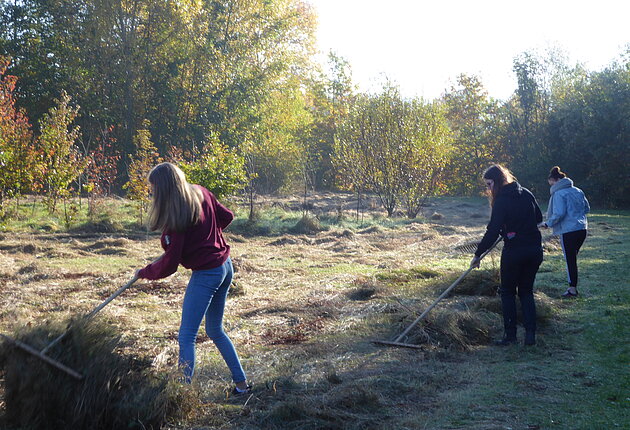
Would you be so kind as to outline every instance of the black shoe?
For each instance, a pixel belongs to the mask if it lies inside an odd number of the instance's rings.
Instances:
[[[575,289],[575,293],[571,292],[568,288],[561,296],[563,298],[573,298],[578,297],[579,293]]]
[[[512,345],[517,343],[517,341],[516,337],[505,337],[502,339],[494,342],[494,345],[499,346],[507,346]]]
[[[525,333],[524,344],[526,346],[531,346],[536,344],[535,337],[535,332],[527,332]]]
[[[240,390],[236,387],[232,390],[232,395],[235,396],[240,396],[251,393],[252,389],[252,386],[248,384],[246,389],[242,391]]]

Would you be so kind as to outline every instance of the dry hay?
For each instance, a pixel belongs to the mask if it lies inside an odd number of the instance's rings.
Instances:
[[[246,295],[246,290],[244,284],[239,280],[233,279],[229,289],[229,293],[228,298],[244,296]]]
[[[10,254],[22,253],[25,254],[35,254],[48,251],[51,248],[43,247],[37,244],[30,243],[25,245],[19,244],[5,244],[0,246],[0,250],[8,252]]]
[[[461,253],[469,253],[471,254],[475,252],[478,246],[479,242],[478,240],[472,240],[474,241],[469,241],[461,244],[454,247],[454,251]]]
[[[500,285],[500,276],[498,271],[484,270],[478,270],[471,272],[451,291],[451,295],[485,296],[496,296]]]
[[[358,231],[359,234],[366,234],[379,233],[383,232],[383,229],[379,226],[375,226],[377,225],[370,227]]]
[[[382,421],[385,417],[381,412],[384,405],[379,393],[371,387],[363,385],[359,382],[351,384],[337,384],[332,381],[329,389],[320,395],[307,397],[293,396],[289,399],[276,404],[263,418],[262,423],[264,428],[274,429],[281,428],[323,429],[334,430],[350,430],[355,429],[368,430],[385,428]]]
[[[552,252],[557,251],[561,249],[560,239],[559,236],[555,235],[548,235],[550,236],[543,237],[543,249],[548,252]]]
[[[124,255],[128,254],[127,249],[132,242],[125,238],[105,238],[107,239],[98,240],[84,249],[86,251],[91,252],[96,254],[107,255]]]
[[[434,278],[440,276],[440,272],[430,268],[418,266],[419,267],[413,267],[409,269],[398,269],[387,272],[378,273],[376,277],[378,280],[390,283],[406,283],[418,280],[424,280]]]
[[[453,348],[460,350],[467,350],[476,345],[484,345],[489,343],[500,325],[500,316],[494,313],[483,311],[460,310],[450,308],[434,309],[425,320],[423,325],[415,328],[404,342],[415,344],[426,343],[430,345],[448,349]]]
[[[233,265],[234,271],[235,273],[244,272],[244,273],[251,272],[259,272],[260,270],[256,265],[245,259],[241,257],[232,256],[231,258]]]
[[[342,231],[335,231],[331,233],[331,237],[332,236],[336,238],[343,238],[350,239],[354,238],[355,234],[350,230],[346,229]]]
[[[152,281],[148,280],[140,284],[134,288],[128,293],[126,293],[128,297],[141,292],[164,298],[174,295],[180,296],[186,289],[186,282],[178,282],[172,278],[168,282],[166,281],[158,280]]]
[[[414,344],[424,344],[447,349],[454,348],[460,350],[467,350],[476,345],[484,345],[489,344],[492,338],[498,335],[502,327],[502,319],[501,298],[496,295],[480,295],[467,298],[459,298],[442,305],[443,307],[432,310],[422,323],[413,329],[403,342]],[[545,294],[541,292],[535,292],[534,296],[536,301],[537,321],[539,325],[548,325],[556,313],[553,301]],[[411,322],[411,315],[400,321],[398,325],[398,333],[404,331]],[[522,312],[519,300],[517,296],[517,318],[522,323]]]
[[[77,380],[8,342],[4,343],[0,357],[0,363],[5,381],[6,418],[9,424],[20,428],[37,429],[106,429],[130,428],[159,429],[167,419],[188,416],[199,402],[193,389],[175,382],[168,374],[158,374],[150,368],[150,362],[119,353],[121,335],[108,324],[99,320],[93,320],[87,323],[75,321],[68,335],[46,353],[50,357],[81,373],[84,377],[81,381]],[[49,323],[43,326],[22,328],[14,337],[40,351],[65,330],[67,324]]]
[[[268,329],[263,333],[262,338],[268,345],[298,344],[307,341],[311,336],[320,331],[324,326],[324,317],[316,317],[314,318],[291,318],[288,325],[280,325]]]
[[[22,267],[16,272],[16,276],[20,279],[21,284],[27,284],[31,282],[35,282],[48,279],[54,277],[51,272],[46,273],[43,267],[36,263],[31,263],[27,265]]]
[[[296,225],[289,229],[290,233],[303,234],[310,234],[317,233],[324,230],[317,218],[304,215],[298,222]]]
[[[534,295],[536,306],[537,323],[544,325],[550,323],[556,314],[556,309],[551,298],[544,293],[537,290]],[[474,312],[485,311],[502,315],[502,308],[500,296],[495,297],[479,297],[471,298],[469,301],[465,302],[465,306]],[[517,295],[516,299],[517,309],[517,317],[518,321],[522,321],[522,313],[519,299]]]
[[[290,236],[286,235],[269,243],[268,245],[273,246],[295,245],[300,244],[310,244],[310,240],[308,238],[304,238],[296,236]]]

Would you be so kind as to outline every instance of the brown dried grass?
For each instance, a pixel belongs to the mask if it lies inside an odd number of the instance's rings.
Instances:
[[[151,369],[150,363],[134,356],[120,354],[121,335],[109,324],[100,320],[87,321],[70,321],[71,326],[68,336],[48,351],[48,356],[81,373],[85,377],[80,382],[10,343],[4,343],[0,357],[0,363],[4,376],[6,418],[10,425],[31,429],[101,429],[124,428],[158,429],[169,419],[191,415],[194,407],[198,402],[198,397],[192,388],[178,383],[169,374],[159,374]],[[66,330],[68,323],[57,322],[40,326],[22,327],[13,337],[40,350]]]

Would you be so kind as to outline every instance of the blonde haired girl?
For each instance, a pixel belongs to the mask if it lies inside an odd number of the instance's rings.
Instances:
[[[250,390],[238,356],[230,339],[223,330],[222,323],[226,299],[233,275],[233,268],[229,253],[230,249],[221,232],[233,221],[233,213],[217,201],[214,195],[202,186],[188,184],[184,173],[172,163],[161,163],[154,167],[147,177],[153,193],[149,221],[150,229],[162,231],[161,242],[164,253],[157,261],[137,271],[137,277],[151,280],[164,278],[174,273],[180,264],[193,271],[183,301],[181,323],[179,331],[179,363],[187,383],[191,381],[195,367],[195,341],[202,320],[205,315],[207,336],[215,343],[231,372],[235,384],[234,393],[241,394]]]

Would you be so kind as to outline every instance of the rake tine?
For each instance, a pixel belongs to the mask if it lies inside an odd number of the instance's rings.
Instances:
[[[10,342],[29,353],[37,357],[54,367],[65,372],[76,379],[79,380],[83,379],[83,375],[79,373],[57,361],[51,358],[30,346],[16,339],[14,339],[4,334],[0,334],[1,337]]]
[[[372,342],[374,342],[374,343],[392,346],[402,347],[414,349],[422,349],[422,346],[413,344],[404,343],[392,341],[381,341],[377,340]]]

